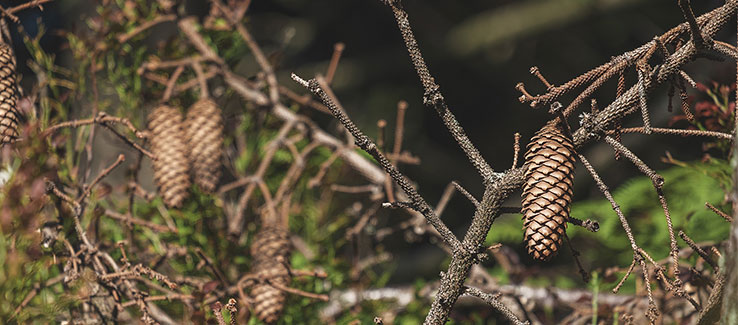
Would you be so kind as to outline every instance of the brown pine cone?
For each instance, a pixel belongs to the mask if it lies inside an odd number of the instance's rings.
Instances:
[[[291,249],[291,245],[287,231],[280,227],[273,225],[262,225],[262,227],[256,235],[251,247],[251,255],[255,258],[267,258],[272,259],[281,256],[285,257],[289,255]]]
[[[287,231],[279,226],[263,225],[251,246],[251,253],[254,259],[252,272],[259,281],[250,291],[254,302],[254,311],[260,320],[266,323],[274,323],[280,318],[285,305],[286,293],[275,286],[289,286],[291,279],[287,265],[291,246]]]
[[[254,305],[253,304],[254,311],[259,319],[268,324],[276,322],[281,316],[284,308],[286,297],[286,293],[273,285],[276,285],[284,287],[289,286],[291,280],[287,266],[281,260],[256,258],[253,273],[260,282],[254,285],[251,290],[251,295]]]
[[[525,156],[526,163],[525,182],[522,197],[522,210],[524,221],[524,240],[529,254],[536,259],[546,261],[556,255],[565,235],[572,197],[572,193],[575,153],[571,140],[565,136],[554,119],[546,125],[532,138]]]
[[[16,60],[11,48],[8,44],[0,42],[0,145],[14,142],[18,137],[18,133],[17,129],[19,121],[19,113],[17,109],[16,69]]]
[[[201,99],[192,106],[187,114],[185,125],[186,129],[186,134],[190,150],[190,158],[194,182],[206,192],[211,193],[216,189],[221,172],[221,165],[223,134],[223,124],[220,110],[212,100],[208,99]]]
[[[187,156],[187,147],[183,127],[182,116],[178,110],[165,105],[161,105],[152,111],[148,117],[149,121],[148,125],[151,136],[151,150],[157,158],[153,163],[155,181],[165,204],[169,207],[180,207],[188,195],[188,189],[190,185],[189,174],[189,162]]]

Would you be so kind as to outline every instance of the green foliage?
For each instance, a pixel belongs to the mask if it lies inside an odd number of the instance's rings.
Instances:
[[[713,158],[703,162],[685,163],[674,160],[675,166],[659,172],[665,179],[664,191],[676,235],[681,229],[697,242],[720,242],[729,236],[729,228],[724,220],[705,207],[705,202],[709,202],[724,211],[730,211],[730,204],[724,203],[724,195],[731,187],[731,170],[728,161]],[[580,219],[591,219],[599,222],[600,228],[596,234],[572,225],[568,227],[567,234],[582,255],[581,259],[591,269],[605,268],[613,266],[627,267],[634,257],[629,242],[621,224],[610,203],[603,198],[574,202],[571,209],[571,215]],[[667,257],[669,250],[669,235],[663,210],[650,178],[641,175],[629,180],[611,192],[620,206],[633,232],[636,242],[656,260]],[[485,242],[489,245],[500,242],[519,249],[520,254],[524,254],[521,241],[522,233],[522,220],[519,214],[502,216],[493,225]],[[536,286],[556,285],[561,288],[569,288],[582,285],[581,280],[572,281],[573,265],[568,273],[554,273],[544,276],[527,278],[526,284]],[[502,283],[509,281],[507,273],[497,265],[489,271]],[[632,276],[625,284],[623,292],[630,292],[634,286],[634,280]],[[563,247],[559,255],[569,255],[569,248]],[[676,237],[678,246],[687,246],[680,238]],[[569,256],[560,256],[552,263],[558,263]],[[610,290],[615,285],[610,282],[604,290]]]
[[[724,189],[729,185],[725,183],[731,171],[726,160],[711,159],[708,163],[693,163],[675,167],[659,172],[665,179],[664,189],[675,233],[682,229],[696,241],[720,241],[727,238],[728,232],[724,220],[705,208],[705,201],[721,206],[724,196]],[[669,236],[664,213],[650,179],[644,176],[630,180],[613,192],[613,196],[620,206],[633,231],[636,242],[654,258],[659,259],[666,257],[669,251]],[[616,258],[619,265],[628,265],[632,259],[630,245],[620,222],[608,201],[603,199],[594,201],[578,202],[572,205],[572,215],[582,219],[590,218],[600,222],[600,231],[593,234],[571,226],[570,237],[582,236],[597,241],[597,245],[590,245],[587,250],[582,251],[586,259],[591,260],[594,265],[612,265],[612,259]],[[605,250],[609,254],[602,254],[600,250]]]

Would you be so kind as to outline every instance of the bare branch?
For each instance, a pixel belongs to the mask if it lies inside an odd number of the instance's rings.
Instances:
[[[294,74],[292,76],[295,81],[301,84],[320,98],[327,107],[331,110],[334,115],[352,135],[355,139],[356,145],[372,155],[392,178],[409,197],[413,205],[413,209],[423,214],[426,218],[442,236],[444,240],[448,245],[457,249],[461,248],[461,244],[455,236],[434,212],[428,204],[417,192],[414,187],[404,175],[400,173],[397,169],[378,149],[374,142],[361,131],[350,119],[344,112],[333,95],[322,77],[318,76],[317,78],[306,81]]]

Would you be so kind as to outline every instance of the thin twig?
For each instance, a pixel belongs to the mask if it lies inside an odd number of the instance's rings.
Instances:
[[[405,115],[409,104],[405,101],[399,101],[397,105],[397,111],[395,132],[394,136],[393,155],[397,158],[401,152],[404,134]]]
[[[205,253],[199,247],[195,247],[195,252],[206,264],[216,276],[223,286],[224,288],[228,287],[228,284],[225,277],[219,269]]]
[[[419,49],[419,46],[417,42],[408,19],[408,15],[397,1],[384,1],[393,11],[399,29],[405,42],[406,48],[424,89],[424,104],[435,109],[454,138],[466,155],[468,159],[475,167],[482,177],[485,182],[490,181],[494,171],[468,137],[463,129],[447,105],[438,85],[432,76]]]
[[[356,126],[345,113],[321,76],[310,80],[309,82],[302,79],[293,73],[292,78],[297,82],[302,85],[319,97],[327,107],[331,110],[334,115],[352,135],[355,139],[356,145],[372,155],[392,178],[408,196],[412,202],[413,209],[423,214],[426,218],[442,236],[444,240],[448,245],[457,249],[461,248],[461,244],[455,236],[433,211],[433,210],[404,175],[398,171],[396,167],[378,150],[376,144],[360,130]]]
[[[49,279],[42,283],[40,282],[35,283],[30,291],[14,311],[13,314],[9,320],[14,319],[43,288],[47,288],[56,284],[62,281],[66,276],[65,274],[61,274]]]
[[[468,286],[464,288],[464,293],[481,299],[501,313],[506,318],[513,324],[520,325],[529,324],[529,322],[524,322],[520,321],[516,315],[499,300],[500,295],[495,295],[484,292],[477,288]]]
[[[479,201],[469,192],[464,188],[456,181],[452,181],[452,183],[456,189],[458,191],[468,198],[467,199],[476,207],[480,206],[479,205]]]
[[[307,292],[294,288],[283,285],[279,283],[273,282],[269,282],[269,286],[270,285],[280,290],[293,294],[305,297],[322,301],[329,301],[329,296],[324,294],[318,294]]]
[[[514,145],[513,147],[514,151],[512,167],[510,168],[516,168],[518,164],[519,155],[520,149],[520,141],[521,135],[517,131],[514,135]]]
[[[34,0],[27,2],[11,8],[5,10],[6,13],[13,14],[22,10],[29,9],[27,8],[39,7],[39,9],[43,11],[43,4],[53,1],[54,0]]]
[[[127,42],[134,37],[144,31],[158,24],[165,22],[173,21],[177,18],[176,15],[171,14],[169,15],[158,15],[153,20],[147,21],[143,23],[131,30],[123,34],[116,36],[117,41],[122,44]]]
[[[89,186],[86,186],[84,191],[81,196],[77,200],[77,202],[80,203],[88,197],[95,186],[105,177],[109,175],[112,171],[114,169],[118,166],[125,161],[125,155],[119,154],[115,162],[113,162],[110,166],[105,169],[91,182]]]
[[[123,214],[110,210],[106,210],[104,215],[108,216],[111,218],[129,223],[138,225],[146,227],[151,229],[157,232],[167,233],[168,232],[178,233],[177,228],[173,229],[173,230],[166,226],[157,224],[146,220],[135,218],[127,214]]]
[[[665,134],[669,135],[692,136],[700,136],[713,137],[732,141],[734,137],[730,134],[721,132],[714,131],[696,130],[682,130],[678,129],[658,128],[651,128],[652,133]],[[635,127],[631,128],[624,128],[620,131],[623,133],[646,133],[642,127]]]
[[[345,44],[340,42],[334,45],[334,50],[326,72],[326,81],[328,84],[332,83],[339,62],[343,51],[345,48]]]
[[[445,210],[446,206],[453,195],[455,187],[453,183],[453,182],[448,184],[445,188],[443,193],[437,204],[435,209],[435,213],[440,216],[442,215],[444,210]]]
[[[165,102],[169,101],[175,87],[177,81],[184,70],[184,66],[180,64],[175,70],[170,77],[168,82],[167,83],[165,91],[162,97],[162,101]]]
[[[725,219],[727,222],[731,223],[733,220],[733,218],[729,215],[725,213],[718,209],[714,206],[708,202],[705,203],[705,204],[707,208],[708,208],[718,215]]]
[[[719,272],[720,269],[717,263],[713,260],[711,256],[700,247],[688,236],[681,229],[679,232],[679,237],[683,239],[688,245],[691,248],[701,256],[712,268],[715,272]]]
[[[618,283],[612,290],[613,294],[617,294],[624,283],[629,277],[633,271],[636,264],[636,259],[634,258],[626,273],[623,277]]]
[[[569,222],[575,225],[582,227],[591,232],[597,232],[599,229],[599,223],[590,219],[582,220],[579,219],[571,216],[569,216],[569,218],[568,222]]]

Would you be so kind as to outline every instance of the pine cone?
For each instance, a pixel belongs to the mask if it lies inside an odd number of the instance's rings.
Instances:
[[[526,180],[523,191],[522,211],[524,220],[524,240],[527,246],[528,253],[536,259],[546,261],[556,255],[565,235],[572,197],[572,192],[575,152],[571,140],[564,135],[554,120],[545,125],[532,139],[525,156],[527,164],[525,175]]]
[[[279,227],[264,225],[257,235],[251,246],[251,253],[254,258],[254,267],[252,272],[259,281],[250,291],[254,302],[254,310],[260,320],[266,323],[274,323],[280,318],[285,305],[286,293],[275,286],[289,286],[291,279],[287,265],[290,251],[290,244],[287,231]]]
[[[151,134],[151,150],[157,158],[153,163],[155,181],[165,204],[169,207],[181,207],[184,200],[188,195],[188,189],[190,185],[189,174],[189,162],[187,158],[187,147],[183,127],[182,116],[178,110],[162,104],[149,114],[149,122],[148,126]]]
[[[272,259],[262,260],[264,259],[257,259],[253,262],[256,263],[253,272],[260,282],[253,286],[251,290],[251,294],[254,304],[254,311],[259,319],[265,323],[274,323],[280,318],[284,308],[286,297],[285,292],[273,286],[274,285],[288,286],[290,282],[290,278],[289,271],[284,262]]]
[[[261,258],[272,259],[281,256],[285,257],[289,255],[291,249],[291,245],[287,231],[280,227],[273,225],[262,225],[262,227],[256,235],[251,247],[251,255],[255,258]]]
[[[190,158],[194,182],[204,190],[209,193],[214,191],[220,179],[223,136],[223,126],[220,110],[212,100],[208,99],[201,99],[192,106],[187,114],[185,125],[187,138],[190,150]]]
[[[16,61],[12,50],[10,46],[0,41],[0,145],[14,142],[18,137],[18,133],[17,129],[20,115],[17,109],[16,72]]]

